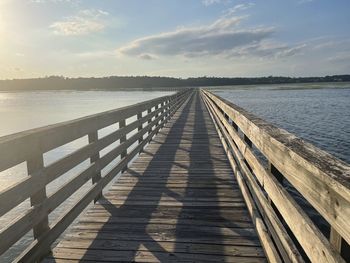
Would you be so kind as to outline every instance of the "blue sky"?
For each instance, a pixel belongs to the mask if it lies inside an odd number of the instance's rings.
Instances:
[[[195,76],[264,76],[268,75],[307,76],[350,73],[350,0],[269,0],[247,1],[223,0],[0,0],[0,78],[24,78],[51,75],[63,75],[68,77],[122,75],[143,75],[184,77]]]

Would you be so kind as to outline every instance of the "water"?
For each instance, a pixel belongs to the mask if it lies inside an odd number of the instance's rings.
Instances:
[[[174,92],[144,92],[140,91],[126,92],[94,91],[42,91],[38,92],[0,92],[0,128],[0,137],[6,135],[34,128],[69,120],[104,111],[122,107],[158,97],[172,94]],[[27,176],[26,165],[27,164],[23,163],[0,173],[0,191],[14,184]],[[86,137],[49,152],[44,155],[44,161],[46,165],[72,152],[88,142]],[[23,238],[11,249],[0,257],[0,262],[11,262],[33,239],[31,231]],[[86,168],[90,162],[86,161],[48,185],[47,190],[49,195],[55,191],[80,171]],[[87,182],[79,191],[65,202],[52,213],[50,215],[49,219],[51,223],[64,211],[74,203],[78,198],[84,194],[91,184],[91,182]],[[22,215],[31,206],[28,199],[19,206],[12,210],[4,216],[0,218],[0,230],[17,217]],[[107,133],[113,128],[109,128],[103,133]]]
[[[216,94],[228,100],[254,114],[310,142],[316,146],[330,153],[343,161],[350,162],[350,83],[336,84],[327,84],[269,85],[253,86],[242,86],[213,90]]]

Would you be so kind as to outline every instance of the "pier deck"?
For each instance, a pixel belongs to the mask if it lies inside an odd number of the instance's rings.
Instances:
[[[77,261],[120,262],[258,262],[266,262],[265,256],[239,187],[234,177],[233,172],[214,125],[207,109],[198,92],[195,92],[188,102],[183,105],[166,124],[105,195],[79,219],[79,223],[72,227],[44,262],[73,262]]]

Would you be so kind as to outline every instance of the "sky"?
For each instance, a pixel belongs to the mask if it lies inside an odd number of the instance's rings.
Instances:
[[[0,0],[0,79],[41,77],[55,75],[70,77],[97,77],[115,75],[138,75],[185,77],[211,76],[226,77],[288,76],[319,76],[350,73],[350,0],[263,0],[247,1],[225,0]]]

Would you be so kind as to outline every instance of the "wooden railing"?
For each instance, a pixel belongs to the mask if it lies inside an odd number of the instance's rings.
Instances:
[[[312,262],[345,262],[341,255],[342,242],[350,243],[350,166],[325,152],[302,140],[284,130],[278,128],[258,118],[239,107],[208,91],[202,89],[201,94],[217,127],[225,149],[227,153],[251,215],[266,253],[271,262],[302,262],[306,259]],[[330,225],[330,238],[326,237],[312,221],[283,185],[283,179],[287,180],[318,212]],[[268,160],[266,165],[263,157],[259,157],[259,152]]]
[[[33,229],[34,239],[30,246],[22,252],[16,261],[21,262],[35,262],[49,251],[51,245],[92,201],[98,199],[105,186],[121,171],[126,168],[127,164],[135,157],[152,138],[179,107],[190,97],[192,90],[188,89],[170,96],[166,96],[130,106],[58,124],[31,130],[0,138],[0,172],[15,166],[26,161],[28,174],[26,178],[0,192],[0,218],[14,208],[22,204],[25,200],[30,199],[31,207],[0,231],[0,255],[6,251],[15,243]],[[44,154],[63,145],[88,135],[88,144],[76,150],[70,154],[44,167]],[[48,215],[92,178],[92,184],[84,196],[80,197],[75,203],[51,223]],[[86,160],[90,160],[90,165],[84,170],[67,182],[56,191],[48,196],[46,189],[47,185]],[[97,135],[100,129],[119,123],[119,129],[101,138]],[[119,145],[101,157],[100,151],[119,141]],[[112,163],[112,168],[102,177],[101,170]],[[126,120],[131,118],[138,118],[127,125]]]

